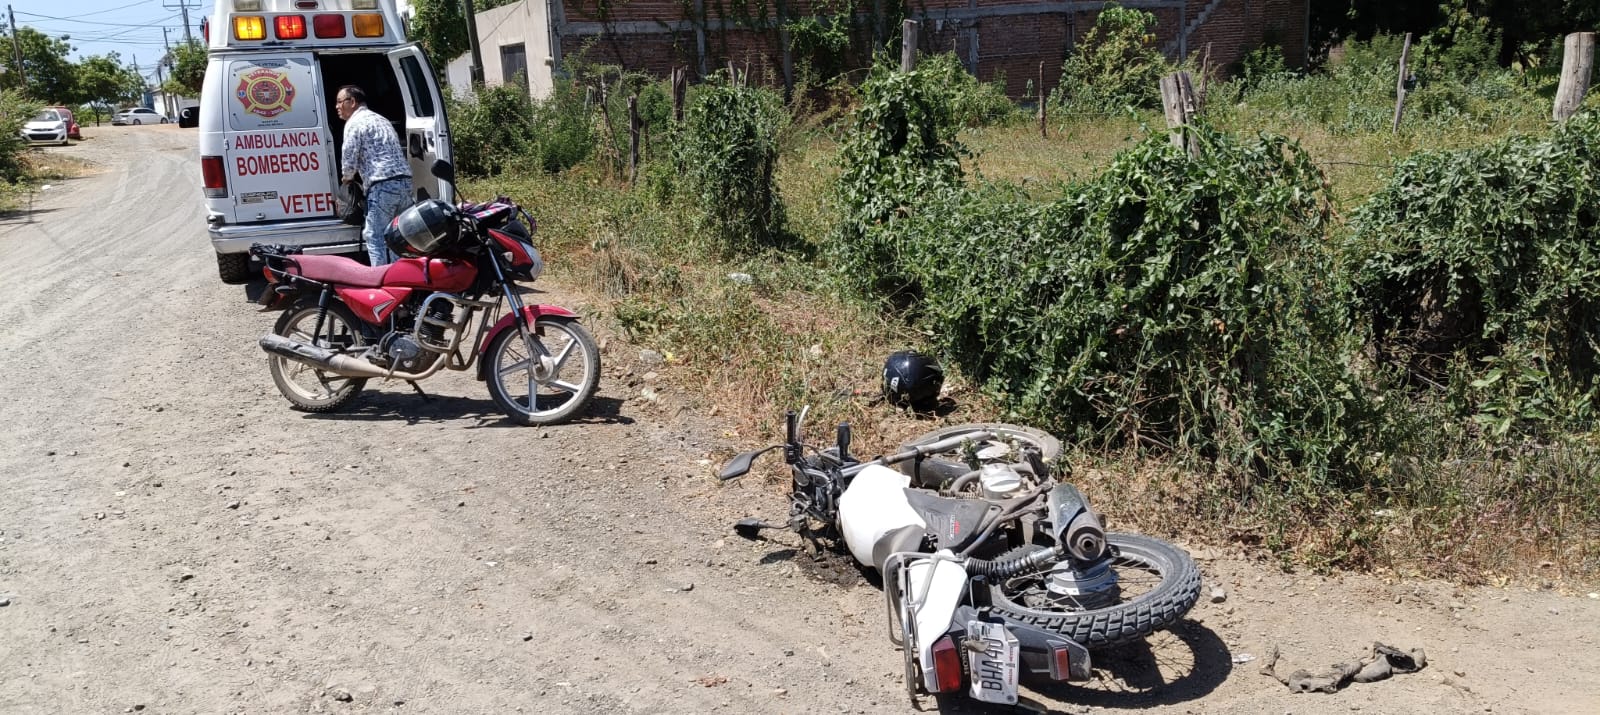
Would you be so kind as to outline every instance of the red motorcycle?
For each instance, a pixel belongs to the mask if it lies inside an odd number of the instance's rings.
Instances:
[[[296,248],[257,244],[249,252],[259,261],[270,288],[259,299],[263,305],[285,308],[271,332],[260,339],[275,384],[296,410],[321,413],[347,405],[372,378],[405,380],[421,394],[416,382],[445,369],[476,369],[497,406],[516,422],[526,425],[552,424],[574,418],[596,391],[600,372],[599,349],[574,312],[549,304],[524,305],[514,284],[536,280],[544,266],[530,239],[533,219],[506,196],[487,202],[454,206],[435,199],[420,201],[397,216],[385,233],[390,249],[403,257],[391,264],[371,267],[346,257],[300,254]],[[432,167],[435,175],[453,183],[453,167],[442,159]]]

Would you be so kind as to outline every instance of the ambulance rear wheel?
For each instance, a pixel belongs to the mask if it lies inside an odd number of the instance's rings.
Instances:
[[[249,282],[249,254],[243,253],[222,254],[216,254],[219,277],[223,283],[231,285],[239,285]]]

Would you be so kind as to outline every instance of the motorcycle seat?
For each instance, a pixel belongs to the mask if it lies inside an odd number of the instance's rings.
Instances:
[[[323,255],[299,255],[294,256],[287,272],[320,282],[356,287],[381,287],[389,265],[369,266],[347,257]]]

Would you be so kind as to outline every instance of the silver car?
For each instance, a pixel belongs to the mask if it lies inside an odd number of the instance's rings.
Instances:
[[[24,124],[20,133],[23,138],[31,144],[57,144],[65,146],[69,144],[69,136],[68,119],[55,109],[42,109],[34,117]]]
[[[141,107],[135,107],[122,110],[113,117],[112,125],[165,124],[169,122],[168,118],[152,109]]]

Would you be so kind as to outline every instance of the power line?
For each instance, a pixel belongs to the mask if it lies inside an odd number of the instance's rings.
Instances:
[[[83,20],[43,15],[19,11],[15,14],[26,16],[51,20],[84,24],[134,28],[153,27],[158,27],[166,21],[176,18],[177,14],[170,15],[162,20],[144,24],[117,23]]]
[[[97,15],[124,9],[131,7],[147,4],[147,0],[136,0],[129,4],[74,16],[70,16],[71,18],[86,17]]]

